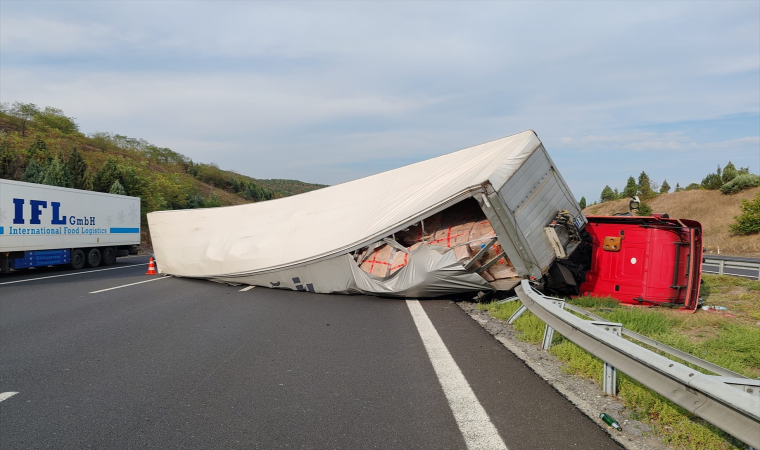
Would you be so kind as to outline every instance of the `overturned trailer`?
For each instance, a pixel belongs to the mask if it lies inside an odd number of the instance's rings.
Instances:
[[[572,263],[583,244],[580,233],[587,223],[575,199],[534,131],[525,132],[354,181],[290,197],[263,202],[220,208],[153,212],[147,216],[159,272],[167,274],[268,287],[325,293],[362,294],[396,297],[431,297],[476,291],[507,290],[526,278],[558,291],[581,284],[583,272],[578,269],[589,254],[577,258],[582,263]]]

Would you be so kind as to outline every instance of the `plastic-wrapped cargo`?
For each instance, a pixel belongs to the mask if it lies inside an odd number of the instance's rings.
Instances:
[[[397,297],[433,297],[464,292],[511,288],[525,277],[540,281],[559,258],[567,258],[579,244],[577,234],[586,222],[575,199],[533,130],[525,132],[361,179],[286,198],[221,208],[152,212],[147,217],[160,273],[253,285],[325,293],[358,293]],[[567,231],[555,226],[546,231],[560,212],[573,218]]]

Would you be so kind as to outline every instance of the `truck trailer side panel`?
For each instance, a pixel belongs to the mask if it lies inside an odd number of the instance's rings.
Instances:
[[[140,198],[1,179],[0,184],[0,254],[7,260],[25,259],[25,267],[44,264],[46,257],[53,263],[61,264],[67,251],[74,249],[108,248],[121,249],[140,244]],[[41,251],[62,251],[58,253],[38,253]]]

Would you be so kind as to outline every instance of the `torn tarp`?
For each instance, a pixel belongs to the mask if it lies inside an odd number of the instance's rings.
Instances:
[[[480,229],[474,239],[472,233],[478,223],[488,223],[479,202],[489,202],[484,196],[498,191],[539,148],[545,153],[534,131],[526,132],[358,180],[290,197],[245,205],[218,208],[154,212],[147,215],[156,258],[160,272],[180,276],[325,293],[362,293],[385,296],[433,297],[452,293],[495,289],[489,281],[528,275],[526,264],[521,257],[518,271],[492,235],[499,234],[498,240],[510,239],[501,223],[486,231]],[[515,244],[511,241],[506,248],[515,255]],[[474,204],[476,217],[469,216]],[[419,232],[418,240],[409,237]]]

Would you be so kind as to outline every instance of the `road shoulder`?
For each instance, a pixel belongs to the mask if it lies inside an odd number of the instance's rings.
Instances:
[[[476,303],[468,302],[457,302],[458,306],[505,347],[593,421],[599,423],[599,414],[604,412],[617,418],[628,417],[631,413],[625,406],[622,400],[616,397],[606,396],[600,388],[593,381],[564,373],[562,364],[556,357],[534,345],[518,340],[514,330],[504,322],[490,316],[487,312],[479,310]],[[638,421],[628,419],[621,421],[623,432],[608,433],[617,442],[628,450],[675,450],[652,435],[651,426]]]

